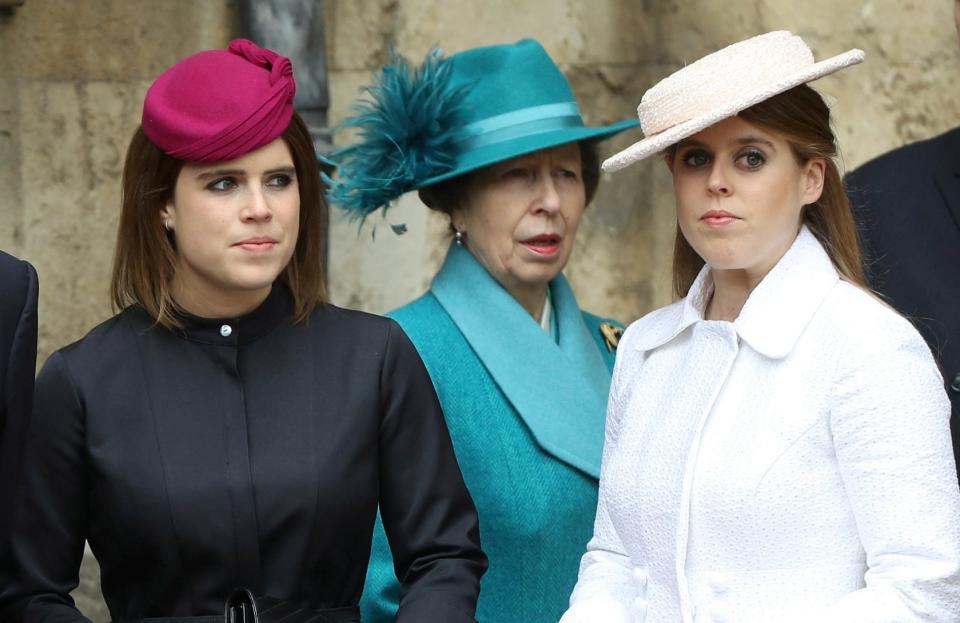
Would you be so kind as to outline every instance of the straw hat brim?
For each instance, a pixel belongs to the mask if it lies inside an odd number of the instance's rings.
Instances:
[[[818,79],[848,66],[862,62],[864,58],[864,51],[857,49],[853,49],[844,53],[813,64],[796,73],[754,91],[746,92],[723,106],[706,112],[651,136],[647,137],[605,160],[602,165],[603,172],[613,172],[660,152],[672,145],[773,96],[786,91],[798,85]]]

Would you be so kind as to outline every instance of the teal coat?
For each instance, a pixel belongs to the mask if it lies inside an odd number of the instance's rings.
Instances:
[[[507,292],[462,248],[453,246],[429,293],[388,315],[398,321],[417,349],[437,389],[463,475],[480,514],[481,544],[491,563],[482,581],[477,617],[481,623],[555,623],[564,612],[577,577],[580,558],[591,535],[596,504],[606,398],[615,352],[601,330],[603,324],[621,325],[581,311],[563,275],[550,283],[559,343],[553,341]],[[400,594],[386,537],[378,521],[362,603],[363,623],[392,622]]]

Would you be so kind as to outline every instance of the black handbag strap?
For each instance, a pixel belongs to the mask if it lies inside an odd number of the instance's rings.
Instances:
[[[225,608],[224,619],[225,623],[259,623],[260,620],[255,597],[248,589],[240,587],[233,590],[228,597],[225,603]]]
[[[247,588],[237,588],[232,591],[225,603],[224,616],[166,617],[141,619],[136,621],[124,620],[116,623],[291,623],[358,623],[360,619],[359,606],[354,606],[309,610],[269,596],[257,597]]]
[[[359,608],[355,606],[317,610],[306,609],[285,601],[269,596],[256,597],[251,591],[245,588],[238,588],[232,591],[225,604],[225,623],[351,623],[360,621]]]

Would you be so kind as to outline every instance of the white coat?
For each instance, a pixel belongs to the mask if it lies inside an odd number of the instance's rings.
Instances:
[[[950,408],[939,372],[925,343],[909,322],[866,292],[840,279],[823,247],[804,226],[791,248],[754,290],[735,322],[703,320],[704,310],[713,286],[708,267],[701,272],[686,298],[634,322],[621,340],[610,394],[595,532],[581,563],[579,579],[561,623],[744,623],[777,621],[891,623],[960,621],[960,500],[949,427]]]

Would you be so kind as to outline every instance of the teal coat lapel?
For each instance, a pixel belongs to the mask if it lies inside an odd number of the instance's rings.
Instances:
[[[609,370],[585,322],[569,284],[561,274],[549,284],[559,328],[559,344],[553,341],[510,294],[506,292],[466,249],[452,244],[442,268],[433,281],[432,291],[525,423],[540,446],[555,457],[595,477],[599,477],[603,438],[605,409],[609,385]]]

